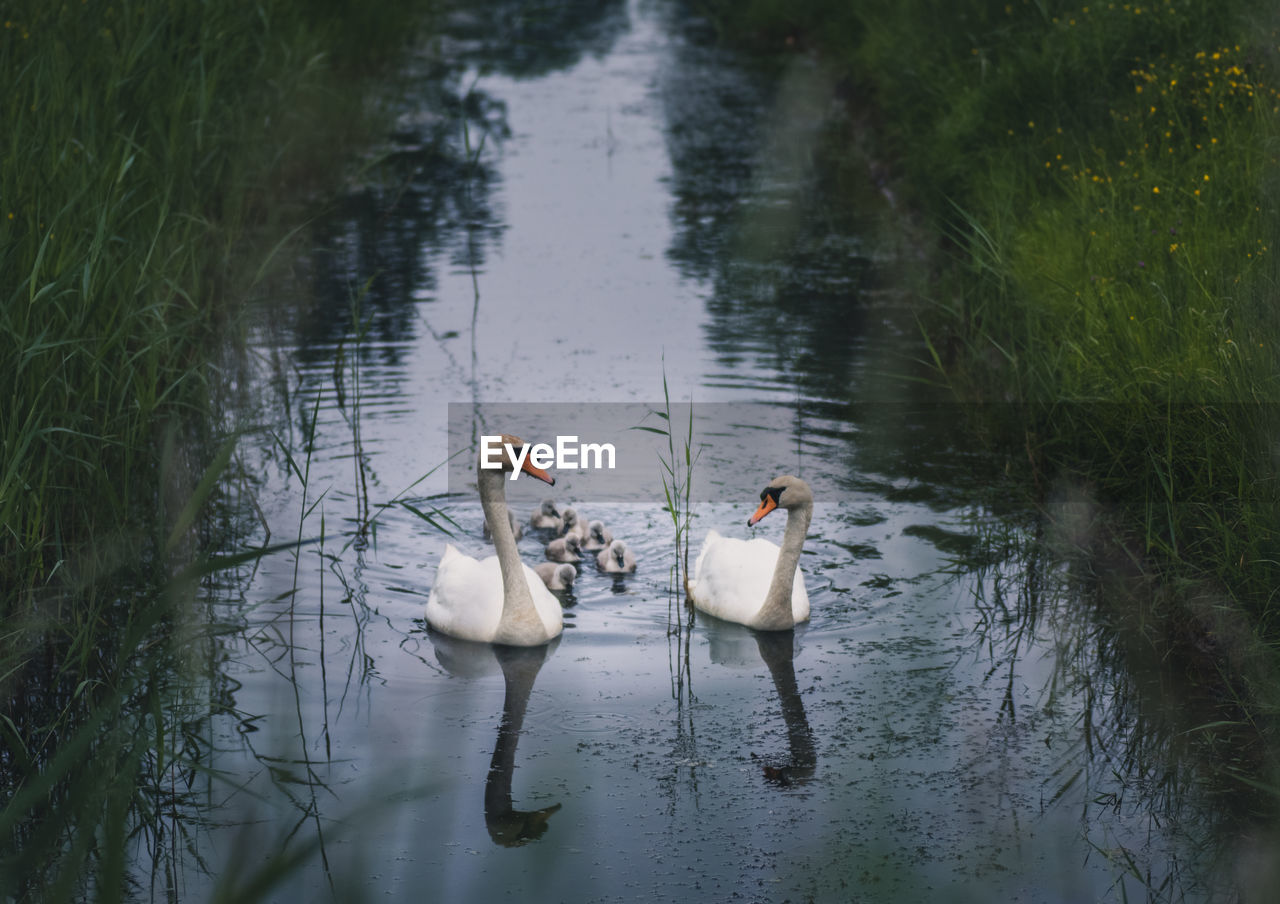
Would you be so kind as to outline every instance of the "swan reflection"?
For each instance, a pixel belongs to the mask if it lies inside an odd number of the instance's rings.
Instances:
[[[559,639],[538,647],[515,647],[463,641],[432,631],[430,635],[439,662],[449,673],[458,677],[474,678],[502,671],[505,687],[502,715],[484,789],[484,813],[486,827],[493,843],[506,847],[520,846],[539,839],[547,830],[550,817],[562,807],[559,803],[537,810],[518,810],[513,806],[512,781],[517,747],[531,691],[541,667],[558,646]]]
[[[765,760],[762,773],[768,781],[783,787],[809,782],[816,772],[817,759],[814,741],[796,679],[794,666],[797,632],[793,630],[777,631],[756,631],[737,624],[703,615],[700,619],[708,637],[712,663],[733,667],[754,667],[761,659],[768,668],[781,706],[788,737],[788,756],[781,760]]]

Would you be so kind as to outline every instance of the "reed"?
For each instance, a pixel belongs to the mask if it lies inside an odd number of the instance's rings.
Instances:
[[[693,720],[693,696],[691,658],[695,609],[688,603],[689,545],[692,523],[691,496],[694,468],[700,455],[694,448],[693,402],[688,402],[688,419],[681,436],[674,419],[663,357],[664,410],[651,412],[662,422],[662,426],[638,425],[631,428],[664,437],[667,445],[665,454],[659,452],[660,476],[664,492],[664,508],[670,516],[674,533],[673,555],[668,596],[667,629],[672,698],[677,702],[677,731],[692,738]]]
[[[667,444],[666,454],[658,456],[661,467],[660,476],[664,492],[664,507],[673,523],[675,556],[672,572],[672,586],[687,588],[688,578],[689,540],[692,520],[691,497],[694,469],[701,450],[695,452],[693,437],[693,404],[689,402],[689,416],[683,435],[679,435],[674,424],[668,382],[663,368],[664,409],[651,412],[664,423],[662,427],[639,425],[632,428],[665,437]]]
[[[289,0],[257,4],[254,16],[232,3],[43,4],[25,0],[7,5],[0,37],[0,72],[7,74],[0,102],[0,274],[0,364],[7,376],[0,427],[5,454],[0,473],[0,583],[19,592],[5,601],[11,613],[34,587],[88,584],[134,556],[119,549],[148,545],[156,532],[153,515],[165,502],[161,476],[176,478],[176,459],[164,460],[164,450],[183,452],[210,411],[223,364],[216,352],[229,319],[304,212],[298,202],[337,172],[338,160],[324,161],[310,148],[322,124],[333,145],[359,121],[351,92],[335,92],[333,50],[348,54],[338,38],[357,19],[395,28],[407,18],[407,4],[393,4],[372,17],[339,2],[317,7]],[[170,520],[183,508],[183,488],[171,486]],[[324,103],[334,107],[335,119],[324,124],[318,110]]]
[[[376,13],[347,1],[266,0],[255,4],[154,0],[52,4],[15,0],[3,11],[0,44],[0,356],[7,389],[0,398],[0,597],[4,626],[0,655],[3,811],[0,815],[0,896],[50,900],[92,897],[113,901],[129,893],[132,852],[143,843],[154,856],[157,889],[187,846],[182,818],[201,772],[199,727],[219,706],[200,663],[212,663],[221,626],[197,605],[199,583],[286,547],[268,546],[216,556],[220,535],[209,516],[234,505],[225,476],[234,465],[235,433],[223,426],[221,409],[241,304],[278,263],[323,191],[340,176],[343,147],[352,147],[367,124],[355,71],[388,61],[411,35],[417,14],[409,0],[380,5]]]

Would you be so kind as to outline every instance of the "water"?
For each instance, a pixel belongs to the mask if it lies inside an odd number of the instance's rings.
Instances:
[[[387,152],[319,226],[298,295],[279,298],[254,335],[258,408],[246,418],[275,427],[243,447],[246,494],[261,510],[256,543],[304,537],[309,544],[221,576],[209,599],[218,625],[207,716],[193,729],[205,766],[158,856],[140,842],[138,883],[194,898],[245,887],[286,853],[299,859],[265,895],[278,900],[367,897],[459,901],[526,895],[538,901],[723,900],[1156,900],[1229,896],[1248,856],[1216,798],[1197,789],[1199,761],[1095,610],[1070,591],[1073,565],[1033,532],[1032,519],[997,519],[982,503],[999,467],[967,446],[954,411],[917,419],[877,375],[898,327],[895,273],[915,262],[873,232],[886,204],[870,186],[852,194],[821,164],[823,139],[842,113],[820,68],[803,60],[766,74],[707,41],[706,27],[666,3],[629,2],[538,10],[498,2],[443,23],[444,38],[405,72],[401,112]],[[620,579],[585,566],[566,600],[564,636],[547,648],[517,652],[455,642],[427,631],[422,613],[444,544],[484,557],[479,500],[447,480],[449,403],[480,418],[491,402],[661,403],[664,375],[674,400],[744,404],[744,421],[710,436],[694,477],[705,500],[732,481],[740,447],[756,450],[758,486],[789,469],[824,487],[803,554],[813,620],[780,638],[685,614],[671,584],[673,530],[655,478],[653,499],[606,502],[560,495],[628,540],[641,567]],[[710,527],[745,538],[754,496],[697,504],[693,548]],[[546,537],[528,530],[518,546],[526,562],[540,561]],[[777,543],[785,525],[777,514],[757,530]],[[540,492],[513,505],[525,521]]]

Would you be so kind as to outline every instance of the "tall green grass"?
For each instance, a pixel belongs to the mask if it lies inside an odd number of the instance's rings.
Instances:
[[[158,509],[180,510],[182,488],[165,484],[178,470],[161,453],[181,451],[190,429],[206,415],[218,381],[220,331],[298,212],[298,196],[331,177],[339,162],[331,149],[359,126],[358,98],[337,89],[334,56],[353,58],[350,29],[377,39],[375,24],[402,35],[408,3],[393,4],[370,16],[351,3],[310,4],[288,0],[250,4],[145,0],[138,2],[9,3],[0,32],[0,123],[0,370],[7,376],[0,421],[4,454],[0,475],[0,584],[22,591],[62,583],[88,583],[121,563],[143,559],[165,527],[152,517]],[[375,57],[392,36],[382,33],[383,43],[354,48]]]
[[[128,891],[129,851],[138,845],[179,850],[186,841],[164,835],[164,812],[177,812],[194,775],[189,730],[219,706],[196,665],[217,634],[191,605],[200,576],[240,560],[204,557],[201,509],[219,496],[215,479],[234,458],[219,400],[227,397],[241,306],[343,167],[343,148],[354,149],[368,124],[359,73],[385,66],[413,35],[423,4],[400,0],[371,9],[349,0],[260,0],[251,4],[190,0],[14,2],[0,11],[0,372],[6,378],[0,400],[0,689],[6,703],[0,723],[0,895],[28,899],[119,898]]]
[[[1272,476],[1277,393],[1276,229],[1274,175],[1280,124],[1275,30],[1259,28],[1239,6],[1168,3],[1024,9],[1016,32],[991,31],[974,41],[967,54],[1006,73],[992,89],[970,75],[963,93],[983,114],[964,129],[986,147],[973,173],[960,177],[947,165],[923,163],[931,189],[953,209],[946,221],[970,275],[927,321],[933,338],[958,350],[951,360],[934,361],[949,383],[963,392],[1030,403],[1026,431],[1035,468],[1051,477],[1070,472],[1123,514],[1129,541],[1156,564],[1186,564],[1219,577],[1266,627],[1276,614],[1270,597],[1277,573],[1277,486]]]

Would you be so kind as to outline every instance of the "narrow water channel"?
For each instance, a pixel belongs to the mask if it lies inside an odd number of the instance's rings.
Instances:
[[[296,857],[268,898],[489,901],[522,894],[537,901],[721,900],[782,901],[1200,900],[1233,895],[1250,855],[1215,799],[1197,788],[1197,764],[1077,590],[1071,565],[1026,518],[993,516],[982,491],[1000,467],[967,447],[954,410],[920,415],[878,377],[902,299],[896,275],[915,261],[874,232],[888,202],[871,186],[853,195],[821,165],[824,130],[839,128],[839,92],[804,58],[774,73],[717,46],[709,29],[676,4],[638,0],[540,8],[493,2],[441,22],[442,34],[405,72],[398,125],[379,159],[318,226],[294,296],[277,298],[253,337],[258,403],[245,421],[272,426],[242,448],[246,495],[261,512],[253,543],[308,542],[221,577],[208,602],[221,631],[207,689],[215,714],[200,724],[207,764],[187,822],[162,851],[139,849],[138,883],[199,900]],[[605,575],[585,563],[565,601],[565,634],[548,647],[520,650],[457,643],[427,630],[423,609],[447,543],[476,558],[490,554],[475,490],[450,477],[449,417],[488,419],[486,406],[559,404],[661,406],[665,380],[673,401],[696,403],[693,551],[709,528],[745,538],[756,495],[728,495],[791,471],[813,483],[818,501],[802,559],[813,616],[793,634],[769,635],[687,614],[671,578],[674,534],[654,456],[651,495],[574,496],[572,479],[549,491],[626,539],[639,563],[634,575]],[[526,563],[542,561],[547,536],[527,528],[518,546]],[[541,495],[511,492],[516,516],[525,523]],[[780,516],[754,531],[778,543]]]

